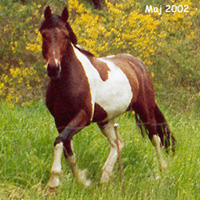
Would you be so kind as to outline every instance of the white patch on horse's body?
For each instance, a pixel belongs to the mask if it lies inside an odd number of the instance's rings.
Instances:
[[[114,55],[108,55],[110,56],[106,56],[106,58],[114,58],[116,56]]]
[[[99,58],[99,60],[107,64],[107,65],[110,70],[109,72],[108,70],[108,78],[106,81],[102,81],[99,83],[99,87],[97,93],[97,98],[96,102],[100,105],[106,110],[108,115],[108,119],[112,119],[112,118],[121,114],[126,111],[131,101],[133,95],[132,92],[130,84],[128,79],[122,70],[116,65],[111,61],[108,59],[111,57],[107,57],[103,58]]]
[[[121,54],[123,55],[133,57],[133,55],[126,53]]]
[[[83,49],[84,51],[84,49],[81,45],[77,44],[76,47],[80,48],[78,49]]]
[[[110,62],[109,57],[101,58],[99,58],[99,60],[107,64],[108,68],[110,69],[108,72],[108,79],[105,81],[102,80],[99,73],[96,68],[92,65],[89,59],[82,53],[72,45],[74,50],[74,52],[77,58],[81,63],[88,79],[91,94],[92,110],[92,115],[91,119],[92,119],[94,112],[94,107],[95,103],[99,104],[107,113],[107,118],[104,120],[108,120],[113,118],[121,114],[126,111],[131,101],[133,95],[132,92],[130,84],[128,79],[121,69],[111,61]]]

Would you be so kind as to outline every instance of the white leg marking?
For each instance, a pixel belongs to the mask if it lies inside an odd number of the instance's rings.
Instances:
[[[51,177],[48,183],[48,187],[53,188],[55,188],[59,186],[59,178],[62,172],[61,165],[61,159],[63,151],[63,143],[61,142],[57,144],[54,148],[54,155],[53,162],[51,170]]]
[[[100,181],[100,183],[106,183],[108,182],[111,175],[116,161],[118,156],[116,140],[116,137],[114,127],[114,120],[110,120],[109,123],[105,125],[102,129],[103,134],[108,138],[110,145],[110,152],[108,157],[102,169],[102,173]],[[119,146],[120,152],[123,149],[124,145],[123,141],[119,138]]]
[[[80,170],[78,167],[75,156],[73,155],[74,156],[70,156],[66,159],[71,169],[73,174],[77,181],[79,183],[85,186],[85,187],[89,187],[91,185],[91,181],[86,178],[87,174],[87,170],[86,169],[84,170]]]
[[[157,154],[159,161],[159,162],[161,169],[165,169],[163,170],[167,169],[167,164],[165,160],[164,161],[162,153],[161,144],[160,137],[156,135],[154,135],[152,139],[152,142],[156,149]]]

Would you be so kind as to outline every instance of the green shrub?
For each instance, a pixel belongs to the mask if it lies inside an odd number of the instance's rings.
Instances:
[[[166,5],[189,5],[189,13],[180,12],[159,14],[155,13],[145,13],[145,5],[150,5],[152,2],[147,0],[143,2],[133,0],[111,1],[107,0],[102,10],[96,10],[89,3],[89,1],[77,0],[68,0],[68,5],[70,13],[70,20],[72,27],[77,35],[79,44],[93,53],[97,56],[103,56],[120,53],[129,53],[141,58],[147,66],[155,85],[156,90],[161,88],[166,94],[173,88],[177,88],[189,91],[193,95],[199,96],[200,86],[199,78],[200,74],[199,32],[200,22],[199,17],[200,9],[196,0],[172,1],[156,0],[153,6]],[[41,53],[41,38],[38,29],[43,18],[44,7],[48,4],[44,1],[26,1],[23,4],[21,1],[3,0],[0,2],[1,16],[1,22],[0,40],[1,44],[0,55],[0,96],[8,101],[21,104],[30,103],[35,99],[41,98],[48,81],[44,67],[45,63]],[[47,2],[56,13],[60,14],[66,2],[52,0]]]

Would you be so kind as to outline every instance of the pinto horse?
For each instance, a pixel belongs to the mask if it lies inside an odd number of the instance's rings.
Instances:
[[[50,83],[47,90],[46,99],[46,104],[50,112],[55,119],[55,123],[59,134],[54,143],[54,156],[51,171],[51,177],[48,184],[50,188],[58,187],[61,173],[61,159],[63,152],[76,180],[80,183],[87,187],[92,183],[86,178],[86,170],[80,170],[71,146],[72,137],[78,132],[92,122],[96,122],[109,141],[110,145],[110,153],[103,167],[100,182],[104,184],[108,182],[118,156],[114,123],[114,118],[127,111],[133,109],[136,114],[136,118],[138,122],[142,123],[149,137],[156,149],[161,169],[168,167],[162,155],[161,145],[167,149],[170,145],[174,151],[175,139],[169,129],[166,121],[155,101],[155,96],[153,86],[148,73],[142,61],[128,54],[123,54],[110,56],[99,58],[95,58],[93,54],[77,46],[77,39],[72,29],[67,20],[69,15],[67,7],[65,7],[61,15],[52,14],[49,5],[44,12],[45,19],[42,24],[40,30],[43,40],[42,51],[47,63],[47,73],[50,78]],[[124,146],[123,140],[119,137],[118,145],[121,152]]]

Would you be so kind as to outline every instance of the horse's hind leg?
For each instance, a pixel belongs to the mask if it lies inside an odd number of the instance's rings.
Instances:
[[[161,146],[161,141],[159,136],[157,135],[153,135],[152,139],[151,140],[153,145],[155,146],[159,162],[160,166],[160,168],[165,170],[166,168],[167,170],[167,163],[163,158],[163,156]]]
[[[167,164],[163,157],[163,153],[161,147],[161,140],[157,132],[157,123],[155,119],[155,117],[153,113],[154,112],[150,112],[153,114],[151,115],[150,113],[150,118],[149,116],[146,126],[147,130],[148,128],[149,133],[149,137],[156,150],[157,155],[159,162],[160,167],[161,169],[165,169],[167,168]]]
[[[154,107],[149,106],[143,107],[145,106],[140,106],[138,110],[136,110],[136,112],[139,116],[141,120],[143,125],[144,125],[146,130],[148,130],[148,135],[150,139],[156,150],[157,155],[159,162],[160,167],[161,169],[165,169],[167,168],[167,164],[163,157],[163,154],[161,146],[161,140],[158,133],[157,127],[157,123],[154,110]]]
[[[108,182],[111,175],[116,161],[118,156],[117,146],[116,135],[114,125],[114,120],[112,120],[107,123],[108,124],[103,125],[99,124],[99,126],[102,132],[107,138],[109,140],[110,146],[110,152],[108,157],[102,169],[102,173],[100,181],[100,183],[106,183]],[[123,150],[124,144],[120,137],[119,140],[119,149],[121,152],[122,148]]]

